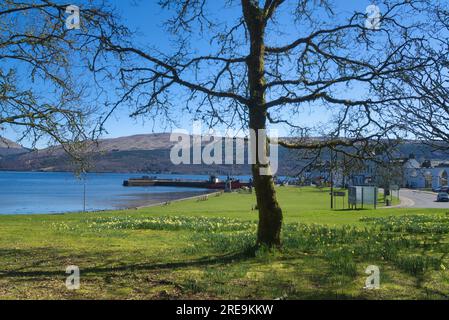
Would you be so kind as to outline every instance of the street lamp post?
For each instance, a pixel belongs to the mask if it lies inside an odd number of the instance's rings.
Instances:
[[[330,158],[330,175],[331,193],[331,208],[333,211],[334,207],[334,188],[333,165],[333,152],[331,149]]]

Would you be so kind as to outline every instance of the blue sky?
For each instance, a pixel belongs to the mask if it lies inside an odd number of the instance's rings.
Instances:
[[[132,29],[138,30],[138,34],[136,37],[137,44],[156,45],[165,51],[169,46],[169,39],[163,25],[163,23],[168,16],[168,12],[163,10],[158,6],[157,1],[137,0],[138,5],[134,5],[132,0],[110,0],[109,2],[116,7],[123,18],[123,21]],[[121,107],[107,123],[106,126],[108,133],[105,137],[116,137],[167,131],[166,127],[157,122],[146,121],[142,119],[131,119],[129,116],[129,110]],[[372,3],[371,1],[349,0],[334,1],[337,13],[338,11],[343,18],[349,16],[355,11],[364,12],[367,6]],[[324,121],[330,115],[324,110],[308,114],[307,108],[303,114],[309,121],[320,120]],[[181,128],[191,129],[191,118],[187,115],[181,115],[179,124]],[[240,8],[237,6],[234,11],[219,11],[220,16],[225,18],[240,14]],[[17,135],[13,130],[7,129],[3,135],[8,138],[16,139]],[[289,43],[289,38],[281,38],[277,39],[279,43]],[[82,9],[83,4],[82,0],[72,1]],[[286,33],[290,33],[290,37],[295,37],[295,32],[292,28],[293,33],[286,29]],[[279,128],[283,136],[287,131],[282,127]],[[219,4],[223,1],[213,0],[213,3]],[[285,25],[288,30],[289,27],[288,21]],[[207,50],[207,46],[200,49]]]
[[[137,29],[139,33],[139,42],[143,44],[149,44],[156,45],[163,49],[169,47],[167,34],[163,26],[165,19],[169,17],[169,13],[158,6],[157,1],[150,1],[142,0],[138,2],[138,6],[132,5],[130,0],[114,0],[109,1],[115,5],[120,12],[126,23],[131,29]],[[127,109],[121,109],[108,123],[109,137],[115,137],[164,131],[167,129],[142,119],[129,119]],[[334,2],[337,11],[345,17],[351,16],[354,11],[365,12],[367,6],[373,3],[372,1],[362,0],[338,0]],[[308,120],[321,120],[329,116],[326,111],[322,110],[318,113],[312,114],[306,110]],[[240,15],[240,8],[237,6],[234,10],[224,11],[219,11],[221,16],[229,17],[230,20],[236,15]],[[190,130],[192,121],[188,115],[184,115],[184,121],[180,122],[180,127]],[[217,9],[221,8],[223,0],[213,0],[217,5]],[[282,127],[278,127],[282,134],[287,134],[287,129]],[[279,38],[279,43],[288,43],[289,39],[286,38],[284,42]],[[290,36],[295,38],[294,31]],[[207,51],[206,47],[202,48]]]

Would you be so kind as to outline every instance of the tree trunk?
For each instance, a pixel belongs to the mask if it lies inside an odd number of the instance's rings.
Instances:
[[[265,158],[268,153],[268,142],[262,145],[263,150],[259,150],[259,140],[264,132],[259,131],[266,129],[267,116],[267,112],[265,96],[265,63],[264,65],[265,51],[264,36],[266,23],[263,11],[255,4],[249,0],[242,0],[245,20],[248,27],[251,43],[251,50],[247,60],[248,70],[248,78],[250,94],[249,116],[250,120],[249,126],[255,133],[256,141],[251,141],[256,147],[255,158],[255,162],[252,166],[252,170],[259,212],[259,219],[257,245],[265,245],[269,247],[277,247],[281,246],[282,211],[278,203],[273,179],[272,175],[261,175],[261,169],[268,169],[269,164],[266,164],[265,159],[261,159],[259,157]]]
[[[259,220],[257,238],[257,245],[264,245],[270,247],[281,247],[281,232],[283,216],[282,215],[282,211],[278,203],[274,186],[273,177],[271,176],[261,176],[259,172],[259,168],[257,165],[253,165],[253,174],[259,213]]]

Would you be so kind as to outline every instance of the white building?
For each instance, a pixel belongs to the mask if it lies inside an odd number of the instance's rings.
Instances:
[[[423,188],[432,189],[448,185],[449,165],[448,163],[431,161],[426,161],[422,163],[418,162],[415,158],[411,158],[404,163],[404,185],[405,187],[422,189]]]

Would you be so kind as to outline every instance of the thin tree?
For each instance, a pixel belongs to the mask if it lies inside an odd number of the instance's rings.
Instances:
[[[412,99],[394,101],[395,115],[394,121],[401,124],[406,137],[420,140],[424,144],[429,145],[435,150],[449,152],[449,39],[448,35],[449,27],[448,1],[442,1],[429,4],[424,13],[433,24],[425,29],[427,40],[416,55],[428,57],[428,62],[420,68],[411,70],[398,75],[398,78],[393,77],[383,94],[391,96],[405,94],[415,97]]]

